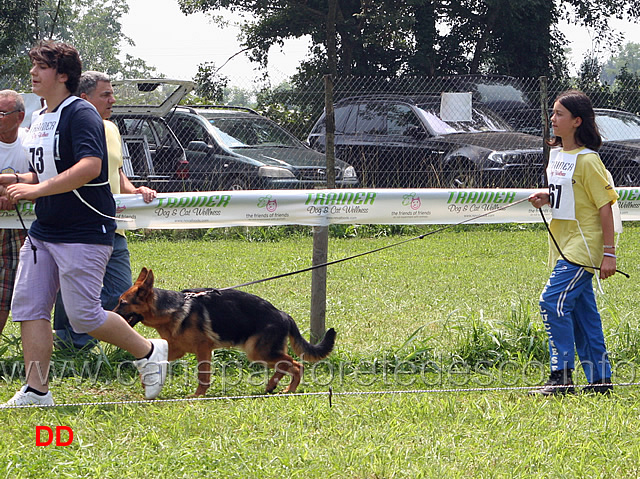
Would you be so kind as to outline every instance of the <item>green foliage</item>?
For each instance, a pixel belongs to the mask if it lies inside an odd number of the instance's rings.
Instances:
[[[0,51],[0,76],[13,79],[9,84],[18,90],[27,90],[29,85],[29,72],[30,64],[27,57],[28,50],[40,39],[53,39],[68,42],[77,48],[83,61],[83,69],[102,71],[116,78],[159,76],[158,72],[141,59],[127,55],[124,61],[119,59],[122,43],[133,44],[132,40],[122,33],[120,18],[129,12],[128,0],[77,0],[73,2],[52,0],[28,0],[21,2],[5,0],[0,5],[0,19],[11,19],[10,28],[2,31],[2,47]]]
[[[498,0],[448,2],[420,0],[401,2],[390,0],[367,2],[359,0],[336,0],[337,75],[397,77],[408,74],[432,76],[436,75],[493,72],[518,76],[561,76],[567,74],[567,64],[563,51],[565,40],[556,27],[561,13],[568,8],[576,8],[575,23],[598,27],[599,38],[611,44],[608,20],[626,9],[632,18],[638,15],[631,1],[595,0],[588,2],[564,0],[556,4],[545,0],[529,0],[517,2]],[[329,71],[327,55],[327,3],[316,1],[255,0],[251,2],[237,2],[229,0],[178,0],[184,13],[207,12],[225,9],[246,14],[249,20],[242,26],[243,46],[249,53],[249,57],[264,67],[267,63],[269,49],[282,43],[285,39],[309,36],[312,40],[308,59],[298,68],[301,75],[322,75]]]
[[[628,42],[619,48],[618,52],[610,57],[602,66],[601,81],[607,84],[611,84],[625,72],[629,75],[636,75],[640,74],[640,43]]]
[[[261,114],[275,121],[290,132],[303,141],[315,122],[322,112],[322,100],[324,93],[320,91],[313,93],[306,88],[295,87],[287,83],[283,83],[274,88],[265,88],[258,92],[256,110]]]
[[[24,50],[22,46],[31,40],[30,24],[23,19],[33,18],[37,8],[37,3],[33,1],[15,0],[0,0],[0,52],[4,52],[0,58],[0,75],[4,76],[12,72],[20,63],[19,58],[25,54]]]
[[[224,91],[230,80],[226,77],[218,74],[218,69],[213,62],[206,62],[198,65],[198,70],[193,80],[197,86],[195,92],[200,98],[204,104],[220,104],[224,102]]]
[[[596,57],[586,57],[583,63],[579,76],[574,79],[566,79],[562,81],[553,82],[553,87],[549,92],[550,98],[554,98],[562,91],[569,88],[577,88],[585,92],[592,100],[595,107],[625,110],[636,114],[640,113],[640,74],[631,72],[623,66],[611,85],[601,82],[600,75],[602,65]]]
[[[600,88],[600,77],[602,66],[597,57],[591,56],[587,56],[583,61],[580,67],[580,70],[578,78],[578,88],[582,90],[591,90],[594,88]]]

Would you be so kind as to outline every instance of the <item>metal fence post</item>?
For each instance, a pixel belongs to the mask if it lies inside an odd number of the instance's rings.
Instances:
[[[549,114],[548,85],[546,76],[539,77],[540,87],[540,99],[543,143],[543,154],[545,170],[544,176],[546,180],[546,167],[548,163],[550,151],[550,147],[547,142],[550,136],[549,121]],[[544,184],[546,184],[545,180]]]

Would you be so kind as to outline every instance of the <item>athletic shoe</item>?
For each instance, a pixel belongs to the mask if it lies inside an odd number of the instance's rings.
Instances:
[[[46,406],[54,406],[54,401],[50,391],[49,390],[45,396],[41,396],[30,391],[26,392],[28,386],[24,385],[10,400],[0,406],[0,408],[4,408],[16,406],[27,406],[31,405]]]
[[[572,374],[572,370],[568,369],[552,371],[549,380],[540,388],[529,391],[528,395],[537,395],[550,396],[571,394],[575,394],[575,388],[573,387]]]
[[[613,385],[610,378],[605,378],[598,381],[594,381],[594,382],[587,385],[581,389],[581,393],[588,394],[603,394],[610,395],[613,391]]]
[[[145,399],[155,399],[160,393],[165,382],[166,378],[168,363],[168,342],[162,339],[151,339],[150,341],[153,345],[153,351],[149,359],[143,358],[133,362],[140,374],[143,385],[145,389]]]

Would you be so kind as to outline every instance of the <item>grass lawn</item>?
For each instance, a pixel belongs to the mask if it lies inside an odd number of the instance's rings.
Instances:
[[[619,386],[612,397],[579,396],[548,400],[526,396],[526,387],[543,382],[548,374],[545,337],[536,302],[548,275],[546,233],[538,226],[506,225],[502,227],[464,226],[328,268],[327,324],[339,333],[332,357],[318,366],[308,365],[299,395],[262,397],[265,373],[247,363],[241,353],[218,351],[213,356],[214,382],[205,400],[183,401],[196,388],[193,357],[174,363],[170,380],[157,403],[141,403],[142,391],[125,354],[109,346],[79,355],[56,353],[51,381],[55,401],[65,407],[0,411],[0,477],[17,478],[66,477],[134,478],[145,477],[311,478],[528,477],[638,477],[640,473],[640,393],[637,386]],[[233,235],[186,239],[181,236],[129,241],[135,277],[142,266],[153,268],[158,288],[224,287],[310,266],[312,239],[304,235],[269,237],[237,238]],[[639,225],[628,224],[619,244],[619,265],[632,279],[617,275],[604,283],[604,295],[598,296],[616,382],[635,383],[640,341],[638,326]],[[291,314],[308,337],[310,272],[246,287]],[[10,323],[0,344],[0,400],[8,399],[21,385],[19,328]],[[358,235],[330,239],[330,261],[404,240],[408,236]],[[36,426],[72,428],[75,438],[70,446],[36,446]],[[155,331],[138,325],[145,336],[156,337]],[[578,370],[577,381],[584,383],[584,375]]]

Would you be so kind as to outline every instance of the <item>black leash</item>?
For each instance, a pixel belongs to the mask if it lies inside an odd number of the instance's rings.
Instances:
[[[38,263],[37,262],[37,253],[36,255],[37,248],[33,243],[30,238],[28,230],[25,224],[21,215],[18,207],[18,203],[17,202],[14,206],[15,209],[18,217],[22,226],[25,231],[33,252],[34,260],[34,264]]]
[[[515,202],[485,213],[462,221],[454,224],[446,225],[440,228],[418,236],[411,238],[389,245],[372,250],[336,260],[308,267],[303,269],[281,274],[258,280],[248,282],[229,287],[221,288],[216,288],[219,290],[229,290],[277,279],[309,271],[354,259],[363,256],[401,245],[413,241],[444,231],[453,227],[458,226],[511,207],[528,200],[528,196]]]
[[[539,208],[540,213],[543,221],[550,237],[563,260],[564,260],[568,263],[578,267],[589,268],[595,270],[601,270],[601,267],[589,266],[583,265],[572,261],[566,258],[566,257],[560,248],[555,238],[552,233],[542,210],[542,208]],[[628,278],[630,278],[630,275],[620,270],[616,269],[615,271],[623,275]]]

